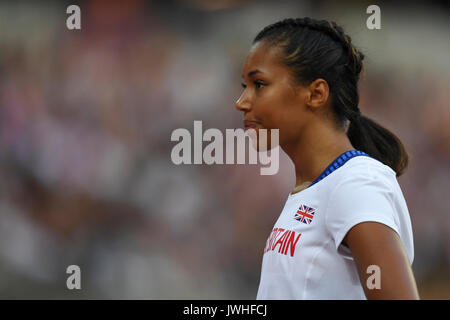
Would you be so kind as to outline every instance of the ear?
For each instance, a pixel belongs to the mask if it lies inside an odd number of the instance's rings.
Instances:
[[[311,108],[315,109],[319,108],[323,106],[327,103],[330,92],[329,93],[329,88],[328,84],[324,79],[320,78],[314,80],[308,87],[309,92],[308,97],[306,103]]]

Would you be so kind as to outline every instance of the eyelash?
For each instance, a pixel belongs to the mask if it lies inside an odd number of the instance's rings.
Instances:
[[[255,82],[254,80],[254,83],[256,87],[256,89],[259,89],[263,87],[264,85],[265,87],[265,83],[261,82],[263,81],[256,80]],[[241,84],[244,89],[248,86],[244,83]],[[258,87],[259,86],[261,87]]]

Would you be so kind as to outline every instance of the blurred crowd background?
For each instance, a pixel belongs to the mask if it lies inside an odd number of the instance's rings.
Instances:
[[[170,155],[175,142],[170,141],[172,130],[183,127],[193,132],[193,120],[203,120],[203,128],[242,128],[242,114],[233,106],[241,92],[241,69],[253,38],[264,26],[284,18],[308,16],[333,20],[342,25],[357,47],[366,54],[364,75],[360,84],[360,108],[364,114],[380,122],[399,136],[411,155],[409,169],[399,179],[411,216],[415,240],[415,259],[413,267],[422,299],[450,299],[450,91],[450,7],[443,2],[422,2],[377,3],[381,9],[381,30],[369,30],[366,26],[368,1],[253,1],[226,0],[132,1],[77,1],[81,9],[81,30],[68,30],[66,7],[75,2],[0,2],[0,298],[213,299],[255,299],[265,242],[295,182],[294,167],[285,154],[281,154],[279,174],[261,177],[258,165],[173,165]],[[66,268],[73,264],[80,266],[82,290],[66,289]]]

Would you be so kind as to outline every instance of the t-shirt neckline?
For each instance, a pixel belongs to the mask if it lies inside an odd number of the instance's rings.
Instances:
[[[348,161],[353,158],[359,156],[365,156],[375,159],[363,151],[357,150],[350,150],[345,152],[340,155],[328,165],[318,177],[306,188],[294,194],[290,193],[289,192],[289,197],[291,197],[295,196],[308,189],[317,183],[322,180],[330,174],[341,167]]]

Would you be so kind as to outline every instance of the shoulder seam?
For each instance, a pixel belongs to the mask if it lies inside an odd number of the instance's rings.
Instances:
[[[381,162],[380,160],[365,156],[364,158],[366,158],[363,160],[369,160],[369,162],[376,163],[380,169],[387,171],[396,176],[396,172],[390,167]],[[362,164],[362,162],[350,162],[351,161],[352,159],[348,161],[350,165],[351,164],[353,163],[352,167],[358,164]],[[354,159],[358,158],[362,158],[360,157],[355,157]]]

